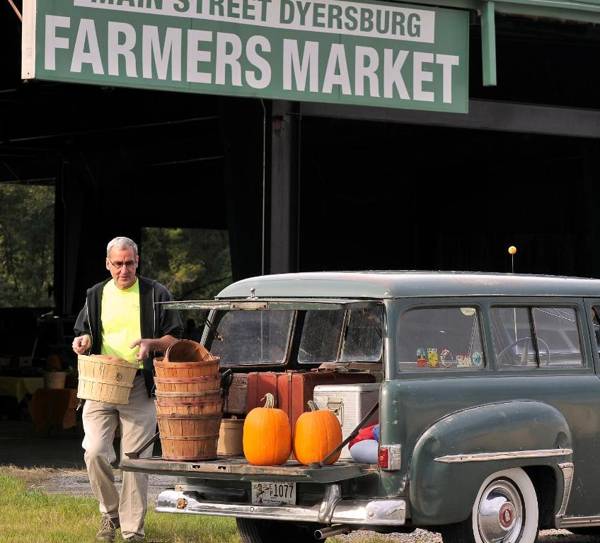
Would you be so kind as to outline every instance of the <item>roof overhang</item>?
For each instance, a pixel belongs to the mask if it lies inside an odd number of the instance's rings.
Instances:
[[[479,13],[481,24],[482,66],[483,86],[497,86],[496,55],[496,40],[495,17],[496,13],[534,18],[541,18],[593,24],[600,23],[600,4],[597,0],[589,2],[581,2],[565,0],[419,0],[418,4],[473,10]]]
[[[474,10],[481,13],[490,3],[498,14],[499,13],[540,18],[540,17],[565,21],[573,21],[589,23],[600,23],[600,2],[583,2],[564,0],[486,0],[480,1],[474,0],[419,0],[419,4]]]

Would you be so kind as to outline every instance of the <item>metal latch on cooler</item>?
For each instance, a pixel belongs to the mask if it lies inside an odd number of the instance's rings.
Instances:
[[[342,398],[329,398],[328,396],[326,406],[329,410],[333,412],[338,419],[341,425],[343,426],[344,418],[344,403]]]

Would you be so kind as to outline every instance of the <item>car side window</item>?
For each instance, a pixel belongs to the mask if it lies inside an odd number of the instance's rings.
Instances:
[[[576,313],[575,309],[562,307],[496,307],[491,310],[492,337],[495,355],[499,365],[505,367],[577,367],[583,364]]]
[[[491,319],[492,337],[495,355],[500,366],[538,367],[538,354],[534,346],[532,325],[528,308],[512,307],[510,308],[493,308],[491,312]]]
[[[437,307],[435,308],[420,308],[409,310],[402,315],[398,324],[396,351],[398,368],[407,371],[424,371],[475,370],[485,367],[485,359],[482,346],[479,313],[475,307]]]
[[[594,338],[597,352],[600,353],[600,306],[593,306],[591,309],[592,320],[592,324],[594,333]]]

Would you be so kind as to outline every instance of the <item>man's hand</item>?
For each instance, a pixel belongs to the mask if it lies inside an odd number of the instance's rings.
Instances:
[[[88,334],[83,334],[85,335],[75,337],[73,341],[72,346],[73,351],[77,354],[84,354],[90,350],[91,346],[91,336]]]
[[[169,346],[178,339],[170,335],[166,335],[160,338],[150,339],[139,339],[133,342],[130,346],[130,348],[140,347],[136,357],[139,360],[143,360],[151,356],[154,351],[164,352]]]
[[[143,360],[150,356],[151,352],[157,349],[156,340],[152,339],[138,339],[131,344],[130,347],[131,348],[139,347],[138,353],[136,355],[136,360]]]

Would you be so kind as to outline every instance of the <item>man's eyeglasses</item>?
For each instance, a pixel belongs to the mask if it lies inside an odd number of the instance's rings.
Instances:
[[[113,261],[108,260],[109,263],[117,270],[119,270],[124,267],[127,268],[132,269],[136,267],[137,266],[137,262],[133,260],[121,261],[111,262]]]

